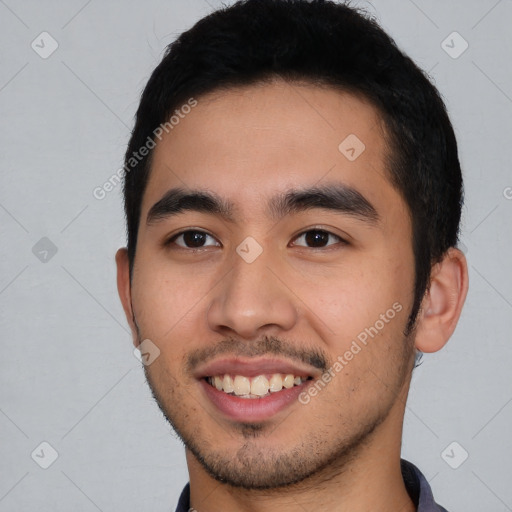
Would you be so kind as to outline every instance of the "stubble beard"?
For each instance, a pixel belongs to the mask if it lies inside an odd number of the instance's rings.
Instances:
[[[215,442],[209,434],[207,426],[202,427],[194,415],[195,409],[202,409],[185,390],[181,390],[176,379],[165,368],[159,380],[162,385],[156,383],[147,367],[144,368],[147,381],[153,396],[164,416],[187,448],[208,474],[217,481],[233,487],[248,490],[280,490],[297,485],[309,479],[318,483],[329,480],[343,472],[371,440],[373,435],[390,413],[409,374],[413,343],[412,336],[403,336],[403,351],[397,356],[402,358],[396,369],[393,394],[386,406],[377,411],[372,411],[355,427],[343,430],[343,422],[340,416],[340,428],[334,432],[317,420],[311,422],[312,430],[300,441],[285,451],[268,448],[264,437],[280,427],[263,423],[247,424],[235,424],[231,433],[240,437],[240,446],[234,454],[215,446]],[[285,422],[294,421],[295,414],[308,413],[305,406],[295,410],[280,426],[286,428]]]

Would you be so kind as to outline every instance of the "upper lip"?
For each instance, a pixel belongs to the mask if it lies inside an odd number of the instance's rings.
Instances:
[[[227,374],[232,375],[240,375],[248,377],[254,377],[265,374],[292,374],[295,376],[305,377],[318,375],[321,371],[309,365],[273,358],[224,358],[209,362],[199,366],[193,373],[198,380],[207,377],[219,376]]]

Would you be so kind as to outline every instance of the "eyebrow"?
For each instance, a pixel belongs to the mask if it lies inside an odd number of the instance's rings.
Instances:
[[[377,224],[379,217],[377,210],[366,197],[356,189],[350,186],[341,184],[333,184],[309,188],[289,191],[284,194],[280,194],[271,199],[268,206],[271,217],[275,219],[291,214],[314,209],[321,209],[330,210],[348,215],[371,224]]]
[[[234,222],[234,218],[233,214],[234,206],[229,202],[224,200],[217,195],[207,190],[191,190],[180,188],[175,188],[167,191],[161,199],[152,206],[147,215],[146,223],[149,225],[176,215],[186,211],[192,211],[209,214],[218,215],[230,222]]]
[[[342,184],[330,184],[302,189],[297,189],[278,194],[270,199],[267,206],[267,213],[272,220],[277,220],[284,216],[313,209],[323,209],[343,213],[369,224],[377,224],[379,220],[379,215],[376,209],[369,200],[353,187]],[[229,222],[235,222],[237,209],[233,203],[222,198],[210,191],[193,189],[174,188],[167,191],[162,198],[153,205],[147,214],[146,223],[150,225],[184,212],[191,211],[213,215],[217,215]]]

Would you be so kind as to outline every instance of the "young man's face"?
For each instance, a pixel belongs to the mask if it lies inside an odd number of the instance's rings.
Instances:
[[[411,223],[406,205],[389,180],[385,166],[386,150],[381,121],[369,103],[331,89],[280,82],[224,91],[196,99],[198,103],[155,147],[150,179],[143,199],[131,295],[140,341],[150,339],[161,353],[146,369],[148,380],[160,406],[192,452],[210,474],[229,483],[254,488],[279,486],[300,480],[337,461],[341,463],[378,440],[385,454],[389,443],[396,452],[400,437],[404,406],[414,355],[413,340],[403,335],[413,300],[414,272]],[[209,193],[230,206],[229,215],[186,208],[172,214],[163,206],[147,218],[153,206],[171,190],[179,188],[184,193]],[[206,378],[215,377],[229,388],[228,374],[241,394],[259,374],[280,390],[261,398],[242,398],[217,390]],[[338,210],[326,206],[335,202],[294,200],[287,210],[285,196],[314,189],[326,192],[338,190]],[[291,389],[286,375],[314,378]],[[252,389],[260,392],[268,383],[261,377]]]

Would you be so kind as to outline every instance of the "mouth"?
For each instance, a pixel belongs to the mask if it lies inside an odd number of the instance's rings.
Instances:
[[[312,380],[312,376],[300,376],[289,373],[287,374],[276,373],[272,374],[263,374],[252,378],[242,375],[232,375],[228,374],[205,377],[206,382],[211,386],[228,395],[235,396],[245,399],[261,399],[269,396],[274,393],[278,393],[286,389],[290,389],[301,385],[308,380]]]
[[[209,364],[199,369],[195,375],[201,385],[206,399],[213,406],[216,413],[220,413],[223,417],[240,422],[259,422],[271,419],[281,411],[295,403],[299,403],[299,395],[320,375],[321,371],[311,367],[273,359],[244,359],[237,358],[220,360]]]

